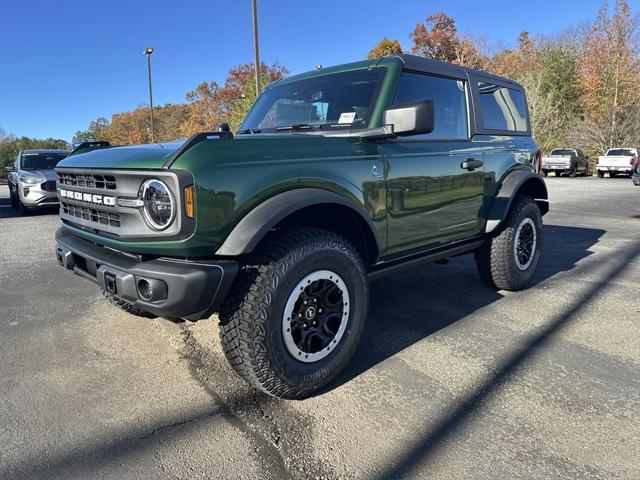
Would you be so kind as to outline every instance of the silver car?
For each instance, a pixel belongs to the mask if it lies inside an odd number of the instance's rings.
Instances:
[[[53,170],[60,161],[69,155],[70,151],[62,150],[35,149],[33,150],[24,150],[19,152],[12,168],[9,168],[8,183],[12,208],[18,208],[23,211],[33,208],[55,205],[59,204],[56,189],[56,175]]]

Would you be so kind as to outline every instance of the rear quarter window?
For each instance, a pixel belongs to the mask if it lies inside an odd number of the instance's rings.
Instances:
[[[485,82],[478,82],[477,85],[480,102],[480,118],[482,127],[487,130],[493,130],[511,132],[528,132],[527,113],[523,93],[519,90]]]

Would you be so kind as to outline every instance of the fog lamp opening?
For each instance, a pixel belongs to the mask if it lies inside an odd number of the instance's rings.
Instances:
[[[147,302],[157,302],[166,300],[167,296],[167,286],[165,282],[157,279],[143,278],[138,278],[136,284],[138,296],[143,300]]]

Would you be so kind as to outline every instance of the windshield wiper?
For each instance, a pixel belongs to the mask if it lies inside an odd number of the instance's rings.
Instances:
[[[256,134],[261,132],[261,129],[257,128],[249,128],[247,129],[238,131],[237,134],[250,134],[248,133]]]
[[[288,131],[295,130],[293,131],[306,130],[319,129],[320,127],[316,125],[313,125],[304,123],[302,124],[295,124],[287,126],[280,126],[275,128],[276,131]]]

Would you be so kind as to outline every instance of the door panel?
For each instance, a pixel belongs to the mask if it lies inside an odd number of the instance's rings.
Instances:
[[[469,159],[482,160],[482,152],[470,141],[408,141],[396,140],[381,144],[381,151],[388,164],[387,186],[388,236],[389,253],[404,253],[408,250],[416,250],[469,237],[479,233],[482,227],[480,213],[483,204],[484,184],[483,166],[471,171],[461,168],[461,163]]]

